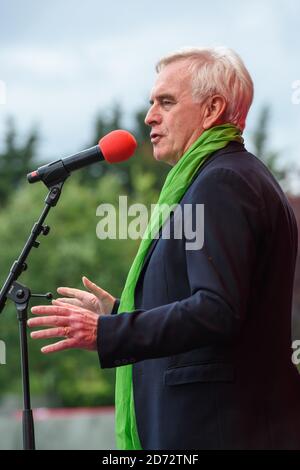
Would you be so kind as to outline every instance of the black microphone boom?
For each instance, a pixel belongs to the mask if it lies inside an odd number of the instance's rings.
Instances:
[[[27,175],[28,183],[34,183],[42,180],[47,186],[51,184],[56,184],[65,180],[69,176],[71,172],[100,161],[105,160],[98,144],[90,148],[73,155],[63,158],[42,166]]]

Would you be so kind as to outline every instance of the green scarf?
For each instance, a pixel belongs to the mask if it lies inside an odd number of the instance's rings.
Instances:
[[[135,311],[134,298],[135,289],[143,264],[144,260],[155,234],[168,218],[173,205],[179,203],[191,184],[200,166],[216,151],[223,148],[231,141],[243,142],[240,130],[231,124],[224,124],[207,130],[193,143],[168,174],[160,194],[158,202],[154,210],[128,275],[121,298],[118,313]],[[135,415],[132,379],[132,365],[117,367],[116,382],[116,428],[117,448],[123,450],[142,450],[138,434]],[[160,205],[170,206],[170,210],[165,211],[161,214]]]

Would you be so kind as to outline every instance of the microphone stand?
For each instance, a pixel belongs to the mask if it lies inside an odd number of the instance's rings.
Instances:
[[[19,328],[21,359],[21,363],[23,390],[23,399],[24,407],[22,415],[23,433],[23,450],[35,450],[34,422],[31,408],[29,370],[27,335],[27,315],[28,304],[31,297],[44,297],[48,299],[52,298],[52,293],[42,294],[32,294],[29,288],[17,282],[18,277],[27,269],[26,260],[30,252],[33,247],[38,248],[41,243],[36,240],[41,234],[47,236],[50,230],[49,225],[43,225],[46,218],[51,208],[56,205],[61,194],[62,187],[69,174],[62,166],[60,171],[48,176],[47,180],[42,180],[50,190],[45,200],[45,206],[40,217],[33,227],[31,233],[26,242],[18,259],[13,263],[8,276],[0,292],[0,314],[4,308],[7,298],[14,301],[17,311],[17,317],[19,321]]]

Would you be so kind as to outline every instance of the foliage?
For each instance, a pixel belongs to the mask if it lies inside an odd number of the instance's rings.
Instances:
[[[132,160],[134,169],[128,167],[127,172],[130,178],[130,186],[122,174],[125,170],[109,167],[100,178],[94,174],[87,174],[82,178],[81,172],[74,174],[64,185],[62,196],[57,206],[51,211],[46,221],[52,229],[47,237],[40,236],[41,247],[31,252],[28,262],[29,269],[21,275],[20,281],[31,288],[34,293],[55,292],[57,287],[65,285],[82,288],[81,277],[85,275],[116,296],[120,296],[125,279],[139,242],[131,240],[99,240],[96,235],[96,228],[98,221],[96,210],[100,203],[110,203],[118,209],[118,195],[126,195],[130,197],[128,204],[139,202],[149,205],[156,202],[158,195],[158,180],[162,179],[161,173],[154,174],[149,163],[145,164],[138,159],[152,159],[150,146],[142,143],[142,148]],[[112,404],[114,393],[114,370],[100,370],[97,354],[83,351],[71,351],[45,356],[40,353],[40,349],[45,342],[33,341],[29,340],[31,383],[32,396],[42,397],[42,405],[91,406]],[[3,283],[13,261],[18,255],[28,236],[32,226],[41,213],[48,189],[41,184],[30,186],[25,183],[17,186],[0,213],[0,282]],[[8,301],[0,321],[0,338],[5,341],[7,350],[7,365],[0,370],[0,397],[8,393],[21,393],[21,383],[19,357],[18,328],[14,304]],[[105,127],[100,133],[106,133],[109,129],[109,125]]]
[[[34,293],[54,292],[58,286],[66,285],[82,288],[81,277],[85,274],[116,296],[120,295],[126,274],[136,248],[135,243],[129,240],[99,240],[96,236],[96,208],[103,199],[116,203],[115,199],[121,190],[117,178],[109,176],[107,180],[98,183],[91,188],[84,187],[75,179],[66,183],[60,203],[53,209],[47,220],[52,230],[46,238],[40,237],[41,247],[32,251],[28,261],[29,268],[22,276],[20,281],[31,288]],[[40,352],[41,342],[29,340],[32,377],[32,394],[50,396],[53,403],[68,405],[90,405],[111,403],[113,392],[113,371],[105,372],[99,369],[98,359],[95,354],[79,351],[66,352],[50,356],[43,356]],[[3,283],[12,262],[19,252],[29,233],[31,227],[40,214],[47,191],[42,185],[20,187],[11,199],[7,206],[0,214],[0,241],[1,282]],[[0,320],[0,338],[6,342],[7,352],[7,365],[1,368],[1,393],[20,391],[20,383],[18,339],[18,328],[14,306],[7,300],[7,306]],[[107,195],[108,185],[111,197]]]
[[[147,111],[144,108],[135,114],[134,118],[133,129],[129,129],[137,139],[138,147],[134,157],[127,161],[120,164],[110,165],[100,164],[102,165],[92,165],[81,171],[79,176],[80,180],[83,184],[89,185],[95,180],[102,178],[108,174],[115,175],[118,177],[128,195],[135,197],[136,186],[140,181],[142,186],[148,181],[152,189],[156,191],[160,190],[165,179],[168,169],[165,164],[156,162],[153,158],[152,153],[152,148],[149,141],[149,129],[144,122],[144,117]],[[99,140],[99,136],[103,136],[115,129],[121,128],[125,128],[122,123],[122,112],[119,106],[116,105],[112,110],[110,115],[98,114],[95,124],[94,137],[87,146],[92,146]]]
[[[271,116],[271,110],[269,106],[265,105],[261,110],[259,117],[257,121],[257,125],[252,137],[254,148],[254,152],[265,164],[268,167],[280,184],[286,187],[288,178],[292,169],[285,163],[284,167],[279,164],[280,154],[278,151],[270,150],[268,140],[269,135],[268,130],[269,125]]]
[[[27,173],[33,168],[38,140],[38,135],[37,130],[32,130],[22,144],[20,144],[13,119],[10,118],[7,122],[7,129],[4,141],[5,146],[3,151],[0,155],[0,207],[4,206],[8,199],[9,194],[13,192],[25,178]]]

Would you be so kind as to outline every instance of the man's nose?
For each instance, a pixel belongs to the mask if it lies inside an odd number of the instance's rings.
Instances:
[[[145,124],[149,126],[152,126],[156,124],[160,124],[162,119],[161,115],[158,112],[155,108],[151,107],[148,111],[145,118]]]

